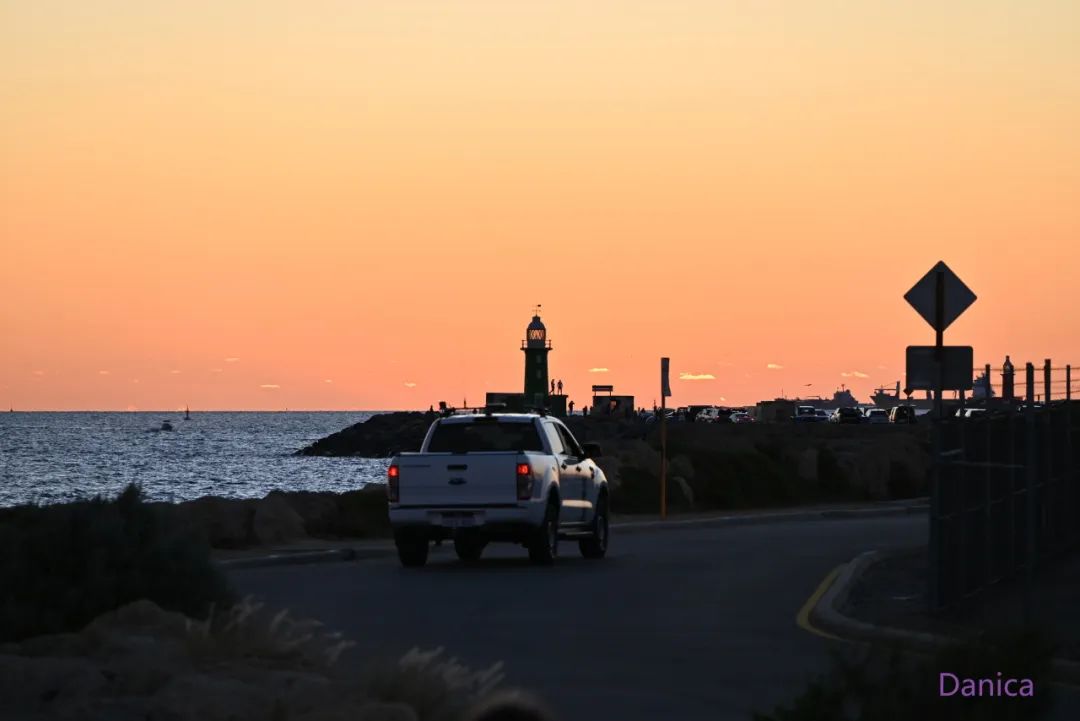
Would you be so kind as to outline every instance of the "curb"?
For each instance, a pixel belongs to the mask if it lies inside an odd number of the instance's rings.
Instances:
[[[630,531],[660,529],[671,529],[689,526],[704,526],[749,525],[789,521],[854,519],[918,514],[928,511],[929,506],[924,504],[887,507],[843,509],[824,509],[811,511],[770,512],[755,514],[733,515],[691,519],[673,520],[635,521],[612,523],[612,528],[624,531]]]
[[[872,551],[864,552],[845,565],[839,576],[809,613],[809,619],[814,626],[849,642],[891,642],[919,652],[933,652],[959,642],[959,638],[943,635],[878,625],[855,619],[841,612],[859,578],[873,565],[893,557],[904,554],[906,549],[886,552]],[[1080,685],[1080,662],[1056,657],[1050,664],[1055,681],[1073,685]]]
[[[905,515],[925,512],[929,508],[927,504],[918,503],[905,505],[897,504],[878,507],[843,509],[822,509],[810,511],[783,511],[674,520],[633,521],[612,523],[611,528],[630,533],[651,530],[670,530],[686,527],[713,527],[750,525],[789,521],[849,519]],[[349,547],[311,551],[275,553],[262,556],[234,558],[214,561],[218,566],[227,570],[337,562],[370,560],[394,555],[394,546],[388,542],[386,546],[372,547],[360,549]]]
[[[253,557],[228,559],[215,561],[216,565],[227,570],[242,569],[335,562],[366,560],[392,555],[394,550],[392,546],[360,549],[352,548],[343,548],[287,553],[280,553]]]

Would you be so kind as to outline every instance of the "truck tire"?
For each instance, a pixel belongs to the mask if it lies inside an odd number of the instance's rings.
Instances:
[[[425,565],[428,557],[429,545],[427,538],[421,535],[404,532],[395,533],[395,543],[401,564],[406,567],[421,567]]]
[[[472,533],[462,533],[455,536],[454,541],[454,546],[456,554],[461,561],[468,563],[475,562],[479,560],[488,542],[478,534]]]
[[[602,559],[606,554],[609,536],[609,521],[607,497],[605,493],[599,497],[592,524],[592,536],[579,541],[579,548],[582,556],[587,559]]]
[[[552,499],[548,504],[543,521],[539,527],[534,531],[528,546],[529,557],[531,562],[536,565],[552,565],[557,557],[558,549],[558,523],[559,507],[557,499]]]

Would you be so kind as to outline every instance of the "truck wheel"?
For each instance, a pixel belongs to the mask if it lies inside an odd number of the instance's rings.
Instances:
[[[427,538],[419,534],[399,533],[395,535],[395,543],[401,564],[406,567],[421,567],[425,565],[428,557],[429,546]]]
[[[608,544],[609,532],[608,504],[606,495],[599,498],[592,525],[592,536],[579,541],[579,548],[582,556],[587,559],[602,559],[606,554]]]
[[[537,565],[552,565],[557,556],[558,548],[558,517],[559,509],[557,500],[553,499],[548,505],[542,524],[533,532],[533,536],[528,546],[529,556],[531,562]]]
[[[466,533],[457,535],[454,540],[454,545],[455,551],[459,559],[463,562],[475,562],[479,560],[487,543],[483,538],[475,534],[470,534]]]

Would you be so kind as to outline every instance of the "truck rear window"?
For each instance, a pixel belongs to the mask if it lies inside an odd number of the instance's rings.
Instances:
[[[476,421],[478,422],[440,424],[434,429],[427,452],[469,453],[474,452],[511,451],[518,452],[543,450],[541,440],[534,423],[522,423],[490,422]]]

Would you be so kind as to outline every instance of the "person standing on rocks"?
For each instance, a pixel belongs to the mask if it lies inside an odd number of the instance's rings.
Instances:
[[[574,401],[570,400],[568,406],[570,415],[573,415],[574,409]]]
[[[561,379],[559,379],[557,384],[558,394],[558,395],[562,395],[563,393],[563,383]]]

